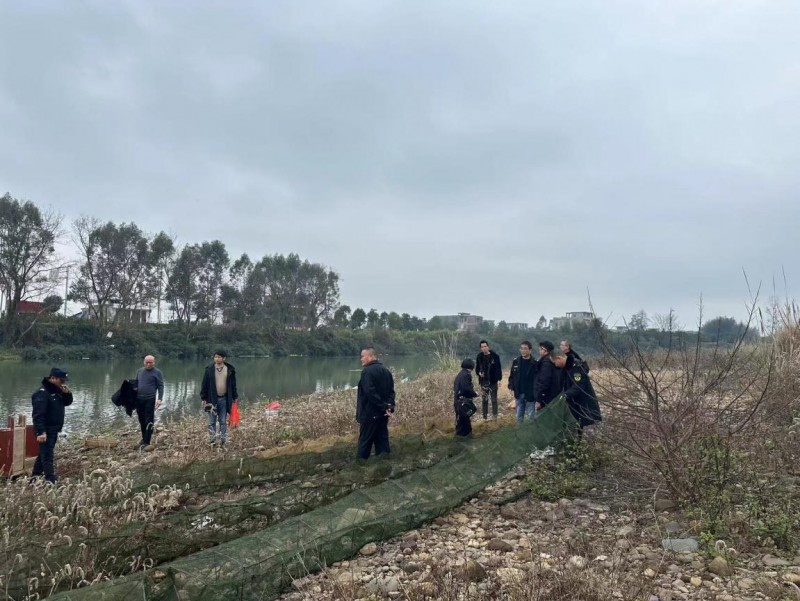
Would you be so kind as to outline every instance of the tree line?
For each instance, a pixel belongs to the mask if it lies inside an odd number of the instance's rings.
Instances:
[[[327,266],[305,260],[296,254],[268,254],[254,261],[247,253],[232,260],[223,241],[217,240],[177,245],[175,237],[163,231],[150,234],[134,223],[117,223],[84,216],[68,225],[58,213],[40,208],[29,200],[19,200],[6,193],[0,200],[0,285],[5,299],[4,340],[8,343],[21,336],[20,302],[46,297],[41,313],[56,313],[66,300],[81,304],[92,320],[105,327],[141,322],[141,310],[155,309],[157,322],[169,314],[170,321],[183,326],[227,323],[252,325],[272,331],[312,331],[323,325],[351,327],[370,326],[412,330],[425,329],[425,320],[405,314],[356,310],[340,304],[339,275]],[[80,259],[70,262],[57,255],[56,247],[70,239]],[[70,275],[66,298],[57,295]]]
[[[41,314],[57,313],[67,300],[80,304],[94,322],[102,326],[122,326],[142,321],[140,312],[154,309],[159,323],[167,316],[176,325],[190,329],[199,324],[245,324],[281,346],[289,332],[312,332],[323,326],[353,330],[390,330],[402,332],[438,331],[448,329],[438,316],[428,320],[410,314],[349,307],[340,303],[339,275],[329,267],[303,259],[296,254],[268,254],[255,261],[246,253],[232,260],[223,241],[217,240],[177,245],[175,237],[163,231],[149,234],[134,223],[117,223],[84,216],[67,225],[59,214],[6,194],[0,198],[0,281],[5,307],[1,339],[8,346],[15,346],[35,324],[40,315],[20,315],[18,309],[23,301],[42,298]],[[677,331],[677,324],[663,316],[650,320],[642,310],[627,321],[626,329],[654,334],[656,330]],[[703,325],[705,335],[734,339],[744,326],[732,318],[720,317]],[[512,338],[526,333],[511,330],[503,320],[497,326],[485,321],[477,334]],[[71,262],[58,255],[56,246],[70,239],[79,259]],[[547,330],[544,315],[528,333],[533,336]],[[64,297],[57,294],[70,281]]]

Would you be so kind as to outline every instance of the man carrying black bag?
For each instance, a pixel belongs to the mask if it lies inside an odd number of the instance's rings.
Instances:
[[[461,364],[461,370],[457,375],[454,381],[453,389],[454,393],[454,408],[456,416],[456,436],[465,437],[470,437],[472,432],[471,417],[476,411],[476,407],[473,400],[477,395],[474,389],[471,373],[475,366],[475,362],[471,359],[464,359]]]

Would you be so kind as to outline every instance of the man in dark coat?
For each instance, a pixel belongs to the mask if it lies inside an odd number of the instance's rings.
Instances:
[[[475,368],[481,389],[483,419],[487,421],[489,400],[491,399],[493,419],[497,419],[498,413],[498,384],[502,379],[502,371],[500,359],[497,353],[491,350],[486,339],[480,342],[480,351],[477,356],[475,362]]]
[[[571,347],[571,343],[567,339],[560,341],[560,348],[566,357],[566,368],[569,369],[577,362],[581,362],[584,370],[587,374],[589,371],[588,363],[582,359],[580,355]]]
[[[39,444],[39,453],[32,472],[32,476],[37,477],[43,475],[48,482],[54,483],[58,480],[55,471],[54,449],[64,423],[65,407],[73,403],[73,396],[67,385],[68,375],[64,370],[57,368],[52,368],[48,377],[43,379],[40,387],[32,396],[32,418],[36,439]]]
[[[376,455],[389,454],[390,450],[388,432],[388,420],[395,410],[395,394],[393,376],[377,359],[375,349],[369,346],[361,351],[360,358],[362,369],[357,391],[357,398],[356,419],[360,426],[357,456],[365,460],[369,458],[374,444]]]
[[[518,423],[523,422],[526,412],[529,418],[533,416],[535,399],[534,391],[538,365],[531,352],[532,346],[529,341],[523,341],[520,345],[520,355],[513,360],[509,376],[508,387],[514,394],[516,406],[516,419]]]
[[[581,430],[602,420],[599,404],[591,381],[581,361],[576,361],[571,367],[567,367],[567,359],[564,355],[554,359],[555,364],[564,369],[565,375],[564,391],[571,412],[580,426]]]
[[[236,371],[233,365],[226,361],[226,352],[222,350],[216,350],[213,356],[213,363],[206,367],[202,381],[200,395],[204,410],[209,413],[208,426],[209,444],[216,444],[218,435],[220,447],[224,449],[227,441],[227,417],[230,413],[234,402],[238,402],[238,394],[236,378]],[[219,433],[217,436],[217,421],[219,425]]]
[[[538,369],[534,392],[535,406],[537,411],[542,409],[554,398],[562,391],[562,371],[553,362],[551,355],[554,350],[554,346],[552,342],[546,340],[539,343],[539,350],[540,358],[538,364]]]
[[[470,359],[464,359],[461,364],[461,370],[457,375],[454,381],[453,389],[454,393],[454,407],[456,418],[456,436],[467,437],[472,434],[471,417],[460,412],[460,405],[464,400],[477,398],[477,394],[474,389],[471,370],[475,367],[475,363]]]

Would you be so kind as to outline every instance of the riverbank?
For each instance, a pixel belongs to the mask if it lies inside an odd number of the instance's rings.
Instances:
[[[193,419],[169,420],[159,427],[148,452],[138,452],[139,433],[135,420],[104,436],[91,437],[90,447],[82,437],[70,437],[56,448],[60,482],[55,488],[42,483],[30,486],[25,479],[6,480],[0,501],[0,526],[6,533],[0,558],[0,586],[13,592],[12,600],[36,593],[43,595],[124,575],[265,528],[276,521],[350,493],[355,485],[364,487],[389,476],[353,471],[357,425],[354,420],[355,390],[338,390],[330,393],[300,396],[284,401],[279,416],[267,415],[261,404],[243,408],[241,427],[231,432],[226,450],[208,446],[204,413]],[[447,456],[453,429],[451,390],[453,373],[433,372],[413,381],[397,384],[399,411],[392,420],[391,435],[397,454],[410,459],[402,474],[419,468],[419,462],[438,461]],[[194,524],[198,516],[214,515],[226,528],[198,531]],[[241,514],[241,498],[250,507],[265,503],[277,511]],[[323,496],[309,496],[309,491],[327,491]],[[487,429],[500,427],[499,421],[485,425]],[[47,566],[44,578],[40,576],[41,565]]]
[[[773,405],[755,422],[762,435],[733,438],[736,461],[743,460],[736,487],[724,488],[715,522],[706,511],[715,498],[705,496],[718,465],[705,459],[724,456],[691,442],[702,454],[699,464],[686,464],[697,484],[682,497],[664,495],[668,482],[622,446],[623,432],[643,431],[643,421],[618,409],[612,394],[624,375],[592,370],[592,378],[603,393],[605,422],[571,454],[525,462],[462,506],[409,533],[386,541],[378,533],[361,553],[317,575],[292,574],[295,581],[287,599],[428,598],[589,599],[782,599],[797,570],[797,490],[792,487],[790,471],[797,467],[798,444],[784,418],[776,423]],[[0,584],[11,591],[10,600],[67,589],[146,570],[155,583],[167,577],[155,567],[258,532],[341,500],[367,496],[381,485],[446,463],[449,457],[469,451],[460,443],[453,445],[452,368],[398,384],[398,412],[391,422],[392,460],[358,465],[353,459],[357,433],[354,389],[285,400],[278,416],[265,413],[263,405],[244,407],[241,427],[232,433],[227,450],[207,445],[204,415],[162,424],[148,452],[138,452],[138,430],[134,420],[89,448],[83,440],[70,439],[56,449],[62,482],[56,487],[11,480],[3,487],[0,525],[7,534],[0,558]],[[501,390],[501,419],[493,423],[474,419],[476,443],[496,434],[509,441],[516,436],[510,393]],[[500,446],[460,466],[491,464]],[[778,453],[763,455],[751,443],[779,441]],[[794,389],[775,389],[773,400],[794,397]],[[664,549],[666,539],[679,539],[685,551]],[[453,483],[439,479],[425,489],[429,493]],[[365,515],[352,507],[339,521]],[[770,474],[769,488],[764,485],[758,474]]]

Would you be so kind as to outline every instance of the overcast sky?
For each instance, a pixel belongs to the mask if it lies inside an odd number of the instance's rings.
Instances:
[[[642,308],[651,314],[677,310],[683,324],[694,323],[701,294],[707,315],[742,316],[749,296],[742,271],[770,297],[776,277],[779,291],[795,294],[800,284],[800,3],[796,0],[458,1],[177,2],[155,1],[49,2],[0,0],[0,192],[58,209],[69,221],[83,214],[175,233],[180,244],[221,239],[233,257],[295,252],[340,273],[342,301],[350,305],[429,316],[466,310],[499,320],[530,322],[588,308],[587,290],[599,315],[616,322]]]

